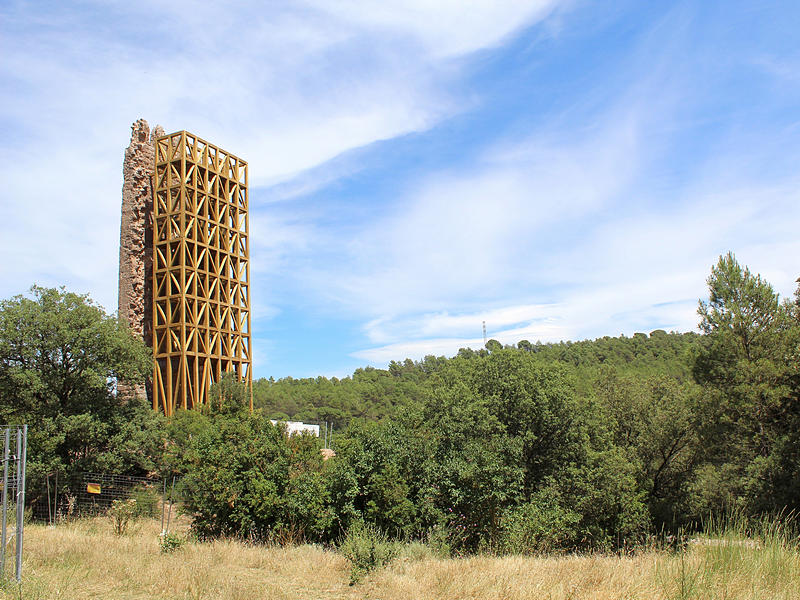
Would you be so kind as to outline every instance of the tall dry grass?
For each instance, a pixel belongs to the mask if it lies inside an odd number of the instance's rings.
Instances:
[[[25,535],[22,598],[61,599],[69,600],[83,598],[130,599],[160,598],[181,599],[224,599],[241,600],[257,598],[329,598],[347,590],[348,568],[344,559],[333,553],[311,546],[288,548],[265,548],[234,541],[218,541],[206,543],[188,543],[174,553],[162,554],[159,543],[159,522],[147,520],[133,524],[124,536],[114,534],[110,518],[98,518],[69,523],[53,528],[36,525],[26,527]],[[6,585],[3,598],[20,598],[19,591],[15,585]]]
[[[100,518],[61,525],[56,528],[36,525],[27,526],[23,586],[5,583],[2,598],[80,599],[91,598],[130,599],[160,598],[179,599],[368,599],[396,600],[417,599],[585,599],[653,599],[800,600],[800,555],[796,546],[781,533],[744,539],[734,531],[695,541],[683,552],[650,551],[627,557],[600,555],[548,557],[501,557],[481,556],[459,559],[441,559],[419,544],[408,546],[389,566],[366,575],[359,585],[349,586],[350,567],[340,554],[311,545],[285,548],[254,546],[235,541],[188,543],[169,555],[160,553],[157,521],[135,523],[125,536],[114,535],[111,520]]]

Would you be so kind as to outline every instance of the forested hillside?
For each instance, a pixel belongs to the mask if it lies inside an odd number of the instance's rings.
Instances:
[[[709,297],[698,306],[699,334],[656,332],[572,343],[546,344],[523,342],[505,348],[492,339],[482,351],[462,350],[455,356],[391,363],[388,369],[363,368],[343,379],[260,380],[254,385],[255,409],[250,413],[244,386],[228,378],[212,389],[211,400],[202,410],[180,411],[169,420],[115,391],[115,380],[143,378],[147,371],[147,350],[85,297],[34,287],[33,298],[16,297],[0,303],[0,414],[6,422],[30,422],[30,503],[43,502],[46,473],[59,473],[62,498],[69,498],[71,477],[84,470],[179,478],[186,510],[200,536],[237,535],[252,540],[335,540],[355,527],[373,527],[392,537],[422,539],[445,552],[528,552],[619,548],[641,543],[657,532],[700,527],[708,516],[735,512],[749,517],[800,511],[800,296],[782,301],[769,284],[728,255],[720,258],[708,277]],[[274,417],[333,422],[335,457],[324,461],[319,437],[288,437],[282,426],[269,423]]]
[[[387,370],[370,367],[357,369],[352,376],[340,379],[323,377],[300,379],[289,377],[278,379],[261,379],[254,382],[254,406],[272,417],[315,422],[328,421],[340,428],[354,418],[377,420],[394,415],[409,405],[420,401],[431,375],[445,367],[453,358],[428,356],[419,362],[406,359],[402,362],[392,361]],[[658,329],[648,335],[639,333],[631,337],[605,337],[595,340],[553,344],[531,343],[524,339],[515,346],[506,346],[503,350],[533,355],[537,364],[560,364],[567,368],[576,391],[582,396],[589,397],[594,393],[600,380],[611,374],[643,378],[665,376],[682,383],[690,380],[694,353],[698,349],[701,336],[695,333],[668,333]],[[486,357],[490,350],[462,349],[456,358]],[[496,351],[502,347],[494,339],[486,344]]]

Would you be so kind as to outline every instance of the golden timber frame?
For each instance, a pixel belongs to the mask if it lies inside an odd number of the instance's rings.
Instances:
[[[169,416],[178,408],[198,407],[208,402],[209,388],[227,372],[234,373],[238,381],[245,381],[250,391],[250,407],[252,411],[248,212],[248,171],[246,162],[185,131],[181,131],[158,138],[155,143],[153,226],[153,407]]]

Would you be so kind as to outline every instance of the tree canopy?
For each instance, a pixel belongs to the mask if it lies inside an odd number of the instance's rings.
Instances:
[[[151,368],[150,351],[128,331],[87,297],[59,289],[32,286],[29,297],[20,295],[0,302],[0,420],[6,423],[29,423],[28,466],[32,500],[43,485],[44,474],[59,472],[65,480],[78,471],[106,470],[145,473],[155,468],[158,453],[157,428],[152,422],[160,417],[138,400],[121,400],[116,393],[116,382],[120,379],[132,382],[142,381]]]

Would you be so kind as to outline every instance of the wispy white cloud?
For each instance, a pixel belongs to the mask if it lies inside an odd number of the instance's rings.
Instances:
[[[364,327],[366,344],[352,356],[379,365],[390,359],[454,353],[461,347],[481,347],[480,323],[486,320],[490,336],[508,344],[524,339],[554,341],[664,329],[695,330],[697,299],[706,296],[705,280],[718,255],[734,249],[744,263],[770,280],[784,296],[793,292],[799,243],[793,230],[800,219],[796,178],[763,174],[775,150],[767,145],[762,153],[748,145],[739,125],[720,129],[713,140],[702,139],[694,110],[709,103],[704,81],[724,81],[724,75],[707,68],[684,68],[692,47],[686,43],[692,15],[680,10],[641,35],[641,45],[614,73],[614,95],[604,86],[591,90],[540,125],[491,145],[477,161],[427,178],[416,188],[405,190],[394,214],[369,224],[349,246],[348,269],[320,279],[336,301],[369,318]],[[686,144],[686,132],[695,132],[703,147],[695,149]]]
[[[572,131],[560,136],[549,130],[538,136],[498,144],[488,150],[475,166],[432,176],[407,192],[396,203],[396,210],[387,217],[367,223],[357,237],[346,242],[347,272],[309,273],[343,303],[356,307],[361,314],[390,315],[436,307],[446,308],[470,295],[477,300],[491,298],[494,286],[513,286],[515,281],[529,282],[536,273],[542,273],[540,238],[550,236],[555,227],[586,218],[608,207],[628,184],[642,155],[641,128],[637,123],[637,108],[631,105],[624,119],[609,119],[576,136]]]
[[[747,55],[731,39],[725,19],[706,20],[688,3],[627,22],[628,5],[595,11],[571,0],[444,2],[320,2],[217,5],[149,0],[133,3],[52,4],[46,12],[15,1],[0,7],[0,129],[0,199],[5,215],[0,231],[0,283],[0,297],[21,291],[34,281],[89,291],[106,307],[115,307],[122,155],[131,122],[141,115],[170,129],[189,129],[249,160],[254,186],[251,218],[255,319],[274,322],[288,304],[306,299],[312,320],[331,316],[361,325],[364,343],[352,356],[377,363],[482,345],[481,320],[500,342],[571,339],[654,329],[693,329],[709,266],[729,248],[788,295],[797,273],[798,181],[785,176],[798,156],[796,115],[788,109],[769,126],[750,126],[747,117],[765,118],[798,96],[796,57],[767,48]],[[604,20],[590,34],[604,39],[564,53],[557,68],[540,73],[560,95],[558,105],[540,102],[504,120],[486,109],[481,82],[468,80],[496,49],[532,25],[575,26],[565,15],[579,13]],[[498,133],[477,132],[474,150],[437,163],[435,171],[420,165],[411,178],[372,202],[354,202],[332,220],[333,207],[313,206],[302,197],[355,174],[366,151],[392,152],[397,146],[378,142],[420,132],[436,135],[470,111],[498,119]],[[500,68],[508,70],[505,94],[521,93],[510,81],[518,74],[529,79],[523,94],[538,94],[534,63],[550,58],[531,45]],[[760,73],[770,94],[739,99],[753,92],[738,65]],[[255,349],[261,361],[279,354],[273,341],[260,337]],[[565,44],[578,43],[576,32],[566,29]],[[293,295],[281,301],[277,280]]]
[[[697,190],[687,190],[685,201],[659,213],[642,213],[608,222],[568,251],[556,251],[556,261],[561,285],[553,303],[540,305],[517,305],[453,315],[446,312],[415,314],[373,320],[366,325],[368,340],[381,344],[352,353],[356,357],[377,365],[407,357],[418,359],[428,354],[453,355],[460,347],[482,348],[483,340],[477,335],[483,320],[487,323],[489,337],[510,345],[522,339],[546,342],[648,332],[656,328],[680,331],[697,329],[697,299],[706,297],[705,279],[719,255],[735,248],[739,260],[764,276],[782,296],[789,297],[794,290],[800,244],[791,224],[800,221],[800,181],[794,180],[781,185],[719,191],[711,195]]]
[[[416,315],[402,320],[376,319],[366,324],[365,329],[369,340],[378,343],[407,338],[423,338],[429,336],[459,335],[469,331],[480,331],[482,322],[489,322],[494,329],[535,321],[543,321],[551,317],[559,309],[551,305],[520,305],[493,309],[478,313],[460,314],[452,314],[446,311]]]
[[[309,4],[380,36],[391,35],[414,40],[428,52],[438,57],[462,55],[476,49],[494,46],[524,25],[540,20],[565,3],[554,0],[536,0],[532,2],[517,2],[513,0],[496,0],[492,2],[471,2],[467,5],[458,0],[442,0],[435,2],[423,0],[389,0],[382,2],[365,2],[357,0],[345,0],[334,3],[310,0]]]
[[[47,284],[63,283],[90,292],[108,308],[115,305],[122,153],[129,140],[129,124],[141,115],[169,129],[190,129],[249,160],[253,185],[284,181],[353,148],[427,128],[463,108],[447,89],[458,68],[445,60],[497,43],[504,36],[547,15],[550,2],[535,1],[494,8],[491,1],[476,3],[470,12],[450,6],[437,23],[422,4],[417,11],[394,7],[402,17],[390,24],[397,38],[386,37],[380,25],[391,13],[368,2],[344,4],[337,10],[312,4],[233,4],[222,10],[215,4],[151,1],[134,3],[89,2],[81,6],[52,4],[46,12],[22,2],[4,4],[0,42],[0,101],[5,109],[0,121],[0,177],[5,182],[0,197],[7,218],[0,225],[0,254],[17,258],[2,265],[1,295],[18,292],[35,280]],[[271,223],[274,238],[296,237],[296,223],[281,233],[278,223]],[[457,18],[462,35],[458,37],[451,17]]]
[[[254,211],[249,215],[251,239],[251,252],[254,258],[251,267],[251,272],[268,276],[287,268],[287,261],[292,257],[307,250],[315,236],[313,225],[310,219],[304,221],[304,215],[300,214],[289,216],[261,211]]]

